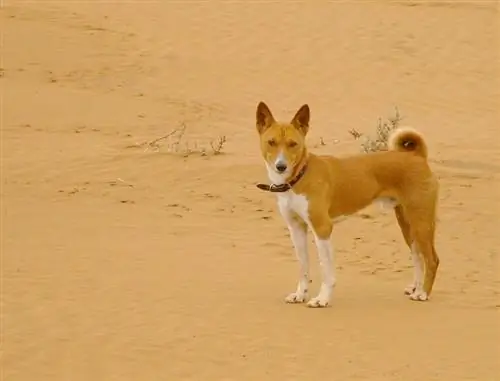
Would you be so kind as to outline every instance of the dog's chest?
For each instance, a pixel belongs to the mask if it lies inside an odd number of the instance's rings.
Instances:
[[[282,194],[278,194],[277,199],[278,204],[281,214],[287,217],[291,214],[295,213],[307,222],[308,218],[308,202],[307,198],[303,195],[297,194],[291,191]]]

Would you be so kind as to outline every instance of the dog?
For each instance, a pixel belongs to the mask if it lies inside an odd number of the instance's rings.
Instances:
[[[331,237],[334,224],[337,219],[351,215],[378,200],[388,200],[393,204],[397,220],[405,241],[410,249],[414,270],[414,280],[405,290],[405,294],[413,301],[426,301],[430,298],[440,260],[434,246],[435,224],[439,184],[427,161],[428,150],[422,135],[411,127],[401,127],[394,130],[388,140],[388,150],[339,158],[309,153],[305,144],[310,122],[310,108],[306,103],[299,109],[289,123],[277,122],[265,102],[259,102],[256,112],[256,126],[260,140],[260,148],[271,184],[256,184],[259,188],[276,194],[279,210],[287,225],[300,267],[300,276],[296,290],[285,298],[286,303],[307,303],[308,307],[325,307],[329,305],[336,279],[333,269],[333,251],[331,245]],[[309,228],[313,234],[319,258],[322,280],[318,295],[307,301],[309,281],[309,264],[307,248],[307,235]]]

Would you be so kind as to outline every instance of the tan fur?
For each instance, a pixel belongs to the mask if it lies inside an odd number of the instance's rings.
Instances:
[[[322,239],[328,239],[331,235],[335,218],[352,214],[367,206],[379,198],[392,198],[396,203],[395,213],[406,243],[410,246],[415,242],[423,260],[424,277],[423,288],[427,295],[431,294],[439,262],[434,246],[434,237],[438,188],[438,183],[427,162],[427,147],[423,138],[417,131],[409,128],[399,128],[391,135],[388,143],[390,151],[363,154],[342,158],[308,153],[306,146],[306,135],[309,128],[309,109],[307,105],[302,106],[290,123],[277,122],[266,105],[262,101],[257,108],[257,126],[260,136],[262,155],[268,163],[272,164],[278,152],[282,151],[293,166],[288,182],[307,162],[307,169],[304,175],[292,189],[293,193],[306,195],[308,202],[310,224],[315,234]]]

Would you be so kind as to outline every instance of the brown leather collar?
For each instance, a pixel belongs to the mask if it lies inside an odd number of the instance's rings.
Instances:
[[[266,191],[273,192],[285,192],[291,189],[303,176],[304,175],[307,168],[307,164],[305,164],[302,168],[297,175],[297,176],[287,183],[281,184],[273,184],[267,185],[269,184],[258,183],[256,186],[260,189]]]

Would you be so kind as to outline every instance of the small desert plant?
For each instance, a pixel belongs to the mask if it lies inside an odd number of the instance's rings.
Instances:
[[[207,156],[210,155],[217,155],[221,154],[227,141],[226,136],[224,135],[219,136],[215,139],[209,140],[208,145],[185,136],[187,127],[185,123],[182,123],[181,126],[158,138],[134,145],[140,147],[145,147],[145,152],[152,150],[156,152],[160,151],[164,147],[167,152],[180,155],[185,157],[193,155]]]
[[[367,136],[360,132],[355,129],[352,129],[348,132],[356,139],[362,139],[361,146],[362,151],[366,153],[370,152],[383,151],[388,149],[387,145],[389,136],[391,132],[399,127],[401,122],[402,118],[397,107],[396,107],[394,116],[389,118],[384,122],[380,117],[376,129],[376,137]]]
[[[219,136],[216,141],[210,141],[210,145],[212,149],[213,154],[216,155],[220,154],[226,142],[226,136],[224,135],[220,136]]]

